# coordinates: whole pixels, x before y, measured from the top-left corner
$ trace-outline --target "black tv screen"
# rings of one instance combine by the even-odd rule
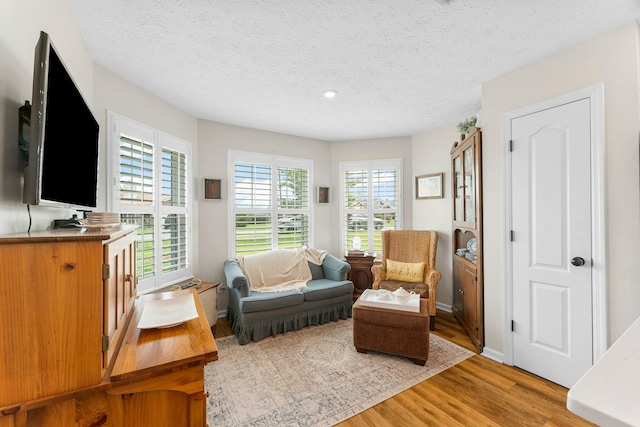
[[[29,164],[25,171],[24,203],[78,208],[79,209],[95,208],[97,204],[99,135],[99,126],[86,102],[47,34],[42,32],[36,50],[34,71],[33,100],[31,119],[31,137],[29,155]]]

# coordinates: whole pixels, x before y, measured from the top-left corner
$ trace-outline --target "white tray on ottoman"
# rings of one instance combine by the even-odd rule
[[[382,308],[407,311],[416,313],[420,312],[420,296],[417,294],[411,294],[406,300],[402,300],[389,291],[385,290],[380,290],[366,289],[359,298],[361,305]]]

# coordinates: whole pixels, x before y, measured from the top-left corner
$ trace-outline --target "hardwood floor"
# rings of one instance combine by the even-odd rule
[[[593,425],[566,409],[566,399],[567,389],[516,368],[497,363],[479,355],[475,355],[453,367],[358,414],[338,424],[339,427],[454,426],[519,426],[576,427]],[[473,351],[474,346],[450,313],[438,312],[435,334]],[[225,319],[218,319],[213,331],[217,338],[233,334]]]

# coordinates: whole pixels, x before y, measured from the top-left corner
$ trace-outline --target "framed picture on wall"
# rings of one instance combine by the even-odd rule
[[[221,199],[221,179],[210,179],[204,178],[204,199],[209,200],[214,199],[212,200],[217,200]]]
[[[416,199],[428,199],[443,198],[444,196],[443,173],[435,173],[424,175],[416,176]]]
[[[328,187],[318,187],[317,190],[317,199],[318,203],[329,203],[330,199],[330,188]]]

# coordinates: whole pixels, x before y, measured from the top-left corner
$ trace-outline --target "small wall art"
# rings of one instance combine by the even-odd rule
[[[416,199],[427,199],[444,198],[443,173],[436,173],[434,174],[429,174],[416,176]]]
[[[317,190],[317,199],[318,203],[329,203],[330,201],[330,188],[328,187],[318,187]]]
[[[210,179],[204,178],[204,199],[211,199],[215,200],[217,199],[221,199],[221,179]]]

